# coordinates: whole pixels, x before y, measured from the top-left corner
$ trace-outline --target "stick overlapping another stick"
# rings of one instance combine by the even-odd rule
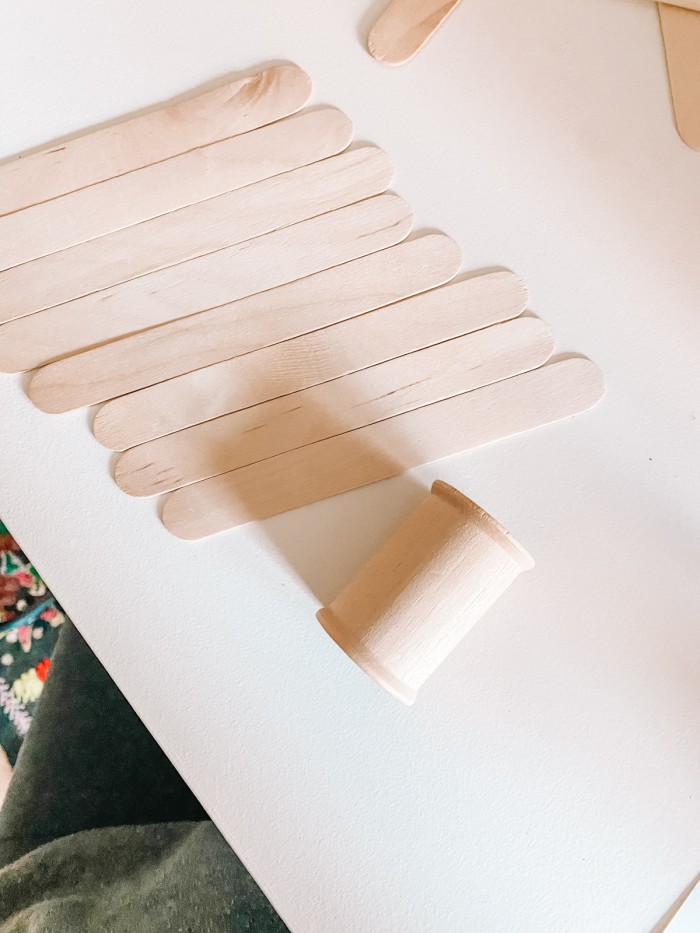
[[[351,431],[524,372],[548,361],[555,343],[550,329],[536,318],[524,318],[465,335],[344,375],[326,382],[254,405],[127,450],[117,464],[115,475],[118,485],[129,494],[139,496],[156,495],[230,471],[321,440]]]
[[[516,276],[506,272],[477,277],[414,296],[398,303],[230,359],[169,380],[108,403],[96,418],[95,433],[104,442],[115,435],[121,439],[119,447],[131,446],[243,408],[248,408],[354,372],[520,315],[525,305],[525,290]]]
[[[272,123],[299,111],[308,103],[312,89],[309,76],[295,65],[289,64],[263,70],[249,77],[221,85],[208,92],[55,145],[51,145],[41,151],[7,162],[0,166],[0,216],[34,205],[200,148]]]
[[[11,373],[40,367],[29,383],[28,396],[43,411],[55,414],[102,402],[92,429],[101,444],[123,452],[115,471],[120,488],[136,497],[170,493],[162,520],[173,533],[186,539],[205,536],[395,475],[403,470],[583,411],[602,397],[602,374],[592,362],[576,358],[548,365],[555,339],[544,321],[523,315],[528,293],[516,275],[504,270],[455,279],[462,259],[456,242],[440,232],[411,237],[412,210],[402,198],[387,191],[394,169],[387,155],[371,145],[348,150],[353,129],[347,116],[330,107],[298,113],[311,93],[307,75],[288,64],[84,136],[0,167],[0,369]]]
[[[352,140],[352,124],[345,114],[334,108],[311,111],[182,154],[16,212],[0,217],[0,271],[95,239],[131,226],[263,181],[332,156],[344,150]]]
[[[166,500],[162,521],[176,536],[188,539],[204,537],[255,520],[261,519],[403,473],[407,469],[576,414],[597,404],[604,392],[603,376],[596,365],[585,359],[568,359],[386,420],[302,447],[178,490]]]

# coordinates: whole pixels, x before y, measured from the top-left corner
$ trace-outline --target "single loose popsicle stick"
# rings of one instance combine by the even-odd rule
[[[211,144],[0,218],[0,270],[33,260],[246,186],[337,154],[348,146],[352,137],[352,123],[343,113],[333,107],[298,115],[235,137]]]
[[[210,143],[249,131],[299,111],[309,100],[312,88],[309,76],[294,64],[271,67],[239,81],[227,83],[191,98],[77,137],[62,144],[54,145],[35,153],[13,159],[0,166],[0,215],[21,209],[160,161]]]
[[[35,373],[27,393],[36,406],[47,412],[58,413],[119,396],[168,379],[338,322],[448,282],[458,272],[461,256],[457,244],[444,234],[429,234],[256,295],[135,334],[47,365]]]
[[[459,0],[393,0],[372,27],[368,40],[368,48],[371,55],[380,62],[390,65],[400,65],[410,60],[423,46],[459,3]]]
[[[694,11],[700,12],[700,0],[666,0],[666,4],[660,4],[661,6],[666,5],[670,5]]]
[[[287,341],[179,377],[110,402],[99,412],[92,430],[105,446],[132,446],[235,411],[333,379],[349,373],[520,315],[524,308],[525,290],[515,275],[504,271],[466,279]]]
[[[15,372],[34,368],[61,357],[113,339],[278,286],[395,244],[408,236],[412,223],[411,209],[404,200],[394,195],[382,195],[151,274],[77,300],[0,326],[0,371]]]
[[[604,395],[604,378],[599,368],[587,359],[571,358],[392,418],[312,444],[177,490],[166,499],[162,519],[165,526],[179,538],[198,539],[255,520],[259,520],[399,474],[411,468],[573,415],[593,407]]]
[[[700,14],[694,10],[682,8],[661,3],[659,9],[677,130],[682,140],[692,149],[700,150]]]
[[[0,273],[0,321],[16,319],[96,292],[203,255],[208,254],[370,197],[386,190],[393,176],[393,166],[386,153],[374,147],[363,147],[201,202],[13,268]]]
[[[334,436],[533,369],[545,363],[554,349],[554,338],[548,326],[536,318],[521,318],[445,342],[296,393],[213,420],[126,451],[116,465],[115,480],[122,490],[133,496],[150,496],[165,492]]]

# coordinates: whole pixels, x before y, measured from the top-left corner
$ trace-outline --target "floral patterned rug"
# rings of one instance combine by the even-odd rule
[[[0,521],[0,747],[12,767],[15,763],[22,741],[28,730],[50,665],[50,658],[65,617],[44,582],[4,525]]]

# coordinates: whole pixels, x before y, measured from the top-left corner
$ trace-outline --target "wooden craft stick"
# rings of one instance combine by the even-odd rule
[[[524,309],[525,289],[511,272],[497,272],[454,283],[309,334],[193,372],[110,402],[98,414],[93,429],[98,439],[107,446],[132,446],[204,421],[325,382],[338,377],[517,316]]]
[[[171,267],[74,301],[0,326],[0,371],[15,372],[34,368],[50,361],[140,330],[260,292],[393,245],[406,237],[412,225],[412,210],[404,200],[394,195],[381,195],[257,238]]]
[[[604,394],[604,380],[600,369],[588,359],[572,358],[400,415],[390,419],[312,444],[177,490],[166,499],[162,521],[173,534],[186,540],[205,537],[254,520],[259,520],[399,474],[411,468],[573,415],[594,406]]]
[[[28,391],[33,403],[46,412],[58,413],[116,397],[177,376],[327,326],[440,285],[450,280],[458,270],[461,258],[459,248],[451,238],[441,234],[429,234],[262,293],[135,334],[45,366],[34,375]]]
[[[0,276],[0,321],[14,319],[64,303],[228,247],[370,197],[386,190],[393,176],[393,167],[387,155],[376,147],[362,147],[178,210],[5,271]]]
[[[208,92],[92,132],[28,155],[14,158],[0,166],[0,215],[8,213],[51,199],[216,141],[243,133],[299,111],[311,97],[311,82],[307,74],[297,66],[289,64],[270,68],[244,79],[222,85]]]
[[[380,62],[389,65],[400,65],[410,60],[424,45],[459,3],[459,0],[393,0],[372,27],[368,40],[368,48],[371,55]]]
[[[666,5],[670,5],[698,12],[700,12],[700,0],[666,0],[666,4],[660,4],[661,6]]]
[[[677,130],[682,140],[692,149],[700,150],[700,14],[693,9],[685,9],[661,3],[659,9]]]
[[[263,460],[283,452],[362,427],[540,366],[551,356],[555,341],[549,328],[537,318],[521,318],[445,342],[296,393],[201,424],[132,449],[123,454],[117,464],[114,478],[122,490],[133,496],[153,496]]]
[[[0,218],[0,271],[42,257],[246,186],[337,154],[348,146],[352,137],[352,122],[336,108],[324,108],[296,116],[183,154]]]

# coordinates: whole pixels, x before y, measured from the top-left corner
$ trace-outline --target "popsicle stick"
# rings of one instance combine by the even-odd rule
[[[311,81],[307,74],[295,65],[287,64],[266,69],[242,80],[227,83],[179,103],[164,107],[46,148],[33,154],[18,157],[0,165],[0,216],[71,192],[213,142],[246,132],[297,112],[308,102],[311,94]]]
[[[459,3],[459,0],[393,0],[372,27],[368,40],[368,48],[371,55],[380,62],[389,65],[400,65],[410,60],[423,46]]]
[[[694,11],[661,3],[658,7],[662,29],[677,130],[682,140],[692,149],[700,150],[700,13]]]
[[[121,489],[132,496],[150,496],[162,493],[355,429],[515,375],[542,365],[551,356],[555,341],[549,328],[537,318],[523,318],[460,337],[266,403],[219,418],[131,449],[122,455],[116,466],[115,479]]]
[[[352,137],[352,122],[334,107],[309,112],[203,147],[0,218],[0,270],[33,260],[229,192],[337,154],[348,146]]]
[[[177,490],[166,499],[162,521],[173,534],[186,540],[205,537],[254,520],[259,520],[399,474],[411,468],[573,415],[594,406],[605,392],[602,371],[589,360],[577,358],[547,365],[539,369],[337,436],[312,444]]]
[[[694,11],[700,12],[700,0],[666,0],[666,5],[670,5]]]
[[[0,371],[22,371],[116,338],[263,291],[390,246],[406,238],[412,223],[411,209],[404,200],[394,195],[382,195],[154,273],[74,301],[0,326]]]
[[[497,272],[454,283],[312,333],[190,373],[110,402],[98,414],[93,427],[96,437],[107,446],[131,446],[225,414],[316,385],[338,377],[517,316],[524,309],[525,291],[517,277],[508,272]]]
[[[386,190],[393,176],[393,167],[387,155],[376,147],[362,147],[178,210],[5,271],[0,274],[0,321],[19,318],[233,245],[364,199]]]
[[[429,234],[256,295],[135,334],[45,366],[35,373],[28,391],[33,403],[46,412],[58,413],[119,396],[188,372],[327,326],[440,285],[452,279],[460,265],[460,250],[455,242],[443,234]]]

